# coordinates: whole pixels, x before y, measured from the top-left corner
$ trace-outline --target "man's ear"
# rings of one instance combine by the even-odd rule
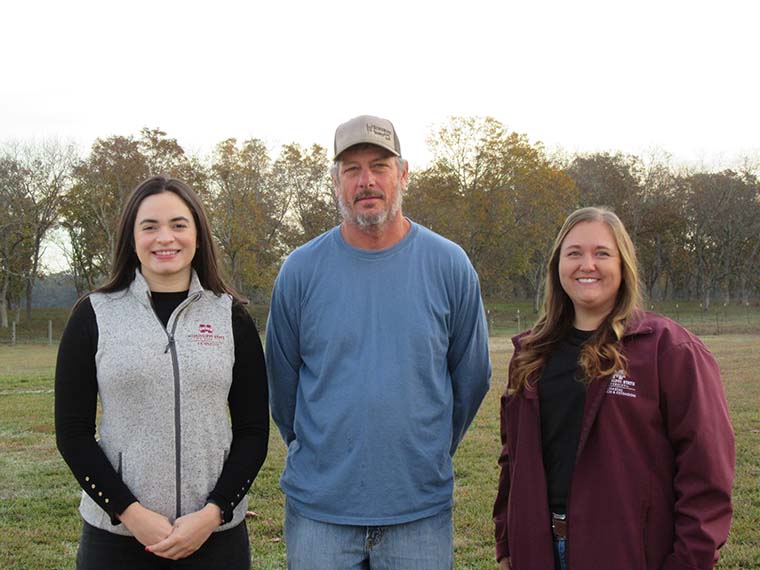
[[[401,188],[405,191],[407,187],[408,183],[409,168],[408,167],[408,161],[404,159],[403,162],[403,168],[400,177]]]

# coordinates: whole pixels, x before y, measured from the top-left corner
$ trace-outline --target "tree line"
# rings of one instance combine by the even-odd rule
[[[463,246],[480,275],[484,296],[495,298],[532,298],[537,310],[552,240],[567,214],[580,206],[605,205],[615,210],[627,226],[637,246],[645,291],[651,300],[698,298],[706,310],[717,294],[725,302],[754,300],[760,288],[760,184],[752,164],[739,169],[712,172],[673,167],[666,155],[642,157],[620,153],[600,153],[550,156],[540,143],[531,143],[527,135],[512,132],[494,118],[452,117],[427,138],[433,161],[423,170],[411,173],[403,209],[408,216]],[[86,156],[80,157],[73,145],[52,140],[39,143],[6,143],[0,147],[0,205],[5,214],[0,220],[0,322],[6,328],[8,309],[23,305],[31,316],[33,284],[42,277],[41,259],[46,239],[56,227],[68,235],[66,254],[70,275],[79,295],[99,285],[108,273],[115,242],[116,223],[127,194],[148,176],[162,172],[185,180],[199,193],[207,208],[228,275],[235,287],[256,302],[266,302],[281,262],[292,249],[336,225],[340,220],[330,179],[328,150],[316,144],[306,148],[295,143],[282,146],[275,156],[261,139],[220,141],[208,157],[190,155],[164,131],[145,128],[136,136],[114,136],[96,140]]]

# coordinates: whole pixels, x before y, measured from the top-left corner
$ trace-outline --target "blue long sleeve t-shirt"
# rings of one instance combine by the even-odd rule
[[[274,287],[266,337],[272,415],[289,449],[280,485],[293,506],[305,517],[337,524],[372,525],[400,524],[433,515],[452,505],[453,479],[452,456],[488,389],[491,371],[485,318],[477,275],[462,248],[412,221],[410,232],[398,243],[384,250],[361,250],[346,244],[338,226],[294,251],[284,263]]]

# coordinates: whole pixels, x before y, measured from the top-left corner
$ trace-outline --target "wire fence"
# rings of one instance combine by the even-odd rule
[[[646,309],[669,317],[694,333],[701,336],[708,335],[735,334],[760,334],[760,307],[748,304],[740,305],[722,305],[706,310],[692,308],[691,304],[682,307],[677,304],[670,304],[663,306],[649,305]],[[538,316],[533,310],[522,308],[512,308],[505,310],[487,310],[490,336],[507,335],[515,335],[532,327]]]
[[[37,327],[33,330],[18,324],[14,321],[9,323],[8,329],[0,329],[0,345],[8,345],[13,346],[19,344],[37,344],[41,345],[46,344],[50,345],[57,344],[60,340],[63,329],[54,325],[54,321],[49,320],[44,331],[36,330],[40,327]]]
[[[698,335],[747,334],[760,334],[760,306],[751,304],[714,305],[708,310],[702,310],[695,302],[687,302],[683,304],[675,303],[659,305],[649,305],[647,309],[667,316]],[[7,328],[0,327],[0,345],[32,344],[47,345],[57,344],[60,340],[69,314],[69,309],[44,309],[29,322],[22,318],[20,322],[11,321]],[[487,317],[490,336],[506,335],[511,336],[528,329],[534,324],[537,315],[528,304],[512,305],[501,303],[493,303],[491,307],[487,307]],[[265,306],[257,305],[250,308],[259,333],[263,334],[266,321],[267,310]]]

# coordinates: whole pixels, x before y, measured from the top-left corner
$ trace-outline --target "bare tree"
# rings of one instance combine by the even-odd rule
[[[16,204],[23,208],[24,233],[28,234],[30,239],[30,261],[25,276],[26,286],[26,319],[31,319],[34,285],[40,274],[40,262],[43,252],[44,239],[50,230],[58,222],[62,200],[70,184],[72,168],[77,155],[75,146],[71,143],[64,143],[56,139],[48,139],[39,143],[7,144],[4,153],[6,157],[19,163],[19,185],[15,187],[19,194]]]
[[[0,157],[0,209],[4,214],[0,219],[0,326],[8,328],[8,304],[12,289],[18,289],[28,273],[31,260],[31,252],[32,238],[27,217],[30,207],[25,191],[24,179],[28,176],[20,162],[8,155]]]
[[[713,292],[722,286],[727,303],[730,299],[730,278],[736,274],[747,276],[755,270],[757,257],[759,253],[757,244],[760,233],[760,208],[758,204],[758,185],[754,177],[741,176],[731,170],[718,173],[698,173],[686,179],[689,189],[688,216],[690,224],[687,233],[690,250],[696,259],[695,276],[704,310],[709,309]]]

